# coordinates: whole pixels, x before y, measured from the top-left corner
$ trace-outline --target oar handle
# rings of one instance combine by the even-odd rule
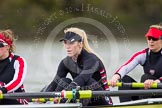
[[[144,83],[132,82],[134,83],[127,83],[117,82],[116,85],[117,87],[121,87],[125,86],[126,87],[139,88],[144,88]],[[160,88],[158,89],[162,88],[162,83],[153,83],[151,86],[151,88]],[[107,84],[110,86],[110,83]]]
[[[54,99],[55,98],[31,98],[33,99],[28,99],[29,102],[42,102],[43,103],[48,101],[52,101],[53,103]]]

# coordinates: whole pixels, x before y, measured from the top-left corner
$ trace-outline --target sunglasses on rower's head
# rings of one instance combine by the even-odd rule
[[[147,40],[151,41],[149,40],[156,41],[161,40],[159,38],[149,37],[147,37]]]

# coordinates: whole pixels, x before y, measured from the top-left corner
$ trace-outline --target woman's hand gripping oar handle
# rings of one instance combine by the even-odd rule
[[[127,83],[117,82],[116,85],[118,87],[123,87],[123,86],[127,87],[138,88],[144,88],[144,83],[139,83],[135,82],[131,83]],[[155,88],[160,89],[162,88],[162,83],[153,83],[151,86],[151,88]],[[110,83],[107,84],[110,86]]]

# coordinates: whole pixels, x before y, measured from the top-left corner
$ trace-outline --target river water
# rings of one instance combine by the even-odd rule
[[[28,66],[28,72],[25,81],[25,87],[27,91],[35,91],[35,92],[39,91],[46,85],[50,83],[54,77],[59,63],[66,55],[65,51],[64,51],[62,43],[55,41],[54,40],[52,44],[46,41],[35,42],[31,41],[17,41],[17,45],[16,54],[18,54],[22,56],[26,59]],[[147,47],[146,41],[142,40],[131,39],[128,44],[126,44],[122,41],[116,42],[115,43],[108,41],[100,41],[92,42],[91,45],[94,50],[98,53],[103,60],[104,63],[107,70],[107,75],[109,80],[120,65],[121,66],[124,63],[137,51],[139,51]],[[138,81],[139,81],[139,77],[143,72],[143,71],[141,66],[137,66],[130,74],[132,76]],[[118,98],[114,97],[113,98],[114,103],[118,102]],[[111,88],[111,90],[117,90],[117,88]]]

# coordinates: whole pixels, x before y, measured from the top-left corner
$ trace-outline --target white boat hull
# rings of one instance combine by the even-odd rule
[[[82,107],[82,104],[78,103],[72,104],[68,103],[70,104],[36,104],[22,105],[1,105],[0,108],[78,108]]]

